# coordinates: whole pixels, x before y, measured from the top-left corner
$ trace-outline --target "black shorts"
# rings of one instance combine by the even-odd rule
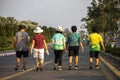
[[[95,58],[93,57],[98,58],[100,51],[90,51],[90,58]]]
[[[29,56],[28,51],[16,51],[16,57],[20,58],[23,57],[28,57]]]
[[[68,57],[69,56],[78,56],[79,54],[79,46],[70,46],[68,47],[69,53]]]

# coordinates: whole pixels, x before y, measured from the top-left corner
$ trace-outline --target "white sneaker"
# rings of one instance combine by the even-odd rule
[[[79,70],[79,67],[77,66],[75,66],[75,70]]]
[[[61,66],[59,66],[58,69],[60,72],[62,70]]]

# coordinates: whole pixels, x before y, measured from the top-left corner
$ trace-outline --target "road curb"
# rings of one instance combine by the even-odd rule
[[[100,59],[111,71],[112,69],[112,72],[120,78],[120,71],[113,66],[109,63],[110,62],[105,61],[101,56]]]

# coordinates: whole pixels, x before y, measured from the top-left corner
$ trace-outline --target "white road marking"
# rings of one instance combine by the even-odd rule
[[[35,69],[36,67],[35,66],[29,69],[27,69],[27,71],[20,72],[6,77],[2,78],[0,78],[0,80],[7,80],[18,76],[26,73],[31,71]],[[52,62],[53,61],[49,61],[45,63],[42,65],[46,65]]]

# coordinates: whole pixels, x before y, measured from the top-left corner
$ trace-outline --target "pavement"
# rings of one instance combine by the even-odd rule
[[[66,53],[64,53],[63,58],[63,62],[62,69],[64,70],[60,71],[56,70],[56,71],[53,70],[54,64],[54,54],[52,49],[49,49],[50,53],[50,54],[48,57],[45,53],[45,62],[43,68],[45,70],[36,72],[35,69],[36,69],[35,66],[35,61],[32,56],[33,55],[30,55],[27,61],[28,61],[27,66],[27,71],[22,72],[24,71],[20,70],[23,68],[22,67],[21,65],[18,71],[14,71],[15,65],[16,64],[15,59],[16,59],[15,55],[3,56],[0,57],[0,80],[120,80],[120,78],[109,68],[108,67],[105,62],[104,63],[101,59],[100,64],[100,69],[96,69],[95,66],[93,69],[89,69],[89,56],[88,49],[86,48],[84,53],[81,53],[80,51],[79,60],[79,67],[80,69],[78,70],[74,70],[74,61],[73,64],[73,68],[72,70],[68,70],[68,54]],[[110,64],[109,66],[111,66]],[[118,73],[119,75],[119,72]]]

